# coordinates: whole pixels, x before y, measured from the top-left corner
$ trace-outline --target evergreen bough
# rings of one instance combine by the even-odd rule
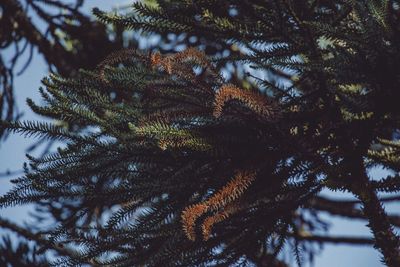
[[[93,70],[82,70],[74,80],[52,75],[43,81],[43,106],[27,101],[34,111],[57,121],[58,125],[33,122],[3,123],[11,131],[65,141],[66,145],[49,155],[39,158],[31,157],[24,176],[17,179],[15,188],[0,199],[1,207],[25,203],[46,201],[60,203],[62,212],[57,227],[47,233],[48,250],[62,244],[75,252],[63,255],[54,265],[72,266],[82,264],[113,266],[182,266],[245,265],[251,262],[259,266],[286,266],[278,257],[288,239],[292,245],[299,265],[309,242],[318,239],[312,230],[321,227],[317,217],[305,218],[306,211],[326,210],[366,218],[374,236],[373,243],[387,266],[400,266],[400,240],[393,230],[394,222],[384,211],[378,192],[397,193],[400,187],[399,168],[400,142],[397,134],[400,124],[399,86],[400,80],[400,2],[387,0],[339,1],[160,1],[150,6],[135,2],[133,15],[124,17],[93,10],[100,20],[130,29],[148,31],[156,34],[173,33],[189,37],[203,38],[216,45],[220,43],[229,49],[208,57],[199,45],[173,54],[150,53],[128,49],[114,52]],[[348,202],[341,212],[335,204],[320,197],[319,192],[326,188],[354,193],[363,207],[361,212]],[[380,181],[372,181],[367,172],[378,165],[393,173]],[[228,74],[230,64],[237,66],[237,72]]]

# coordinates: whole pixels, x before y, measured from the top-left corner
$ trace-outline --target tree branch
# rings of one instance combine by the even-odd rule
[[[388,267],[396,267],[400,266],[400,239],[394,232],[389,219],[376,193],[375,188],[369,180],[368,176],[366,173],[362,159],[358,161],[352,162],[353,168],[351,172],[352,176],[358,178],[349,181],[352,182],[348,185],[348,189],[355,194],[362,203],[363,213],[366,218],[368,218],[368,225],[374,235],[375,243],[375,247],[379,249],[383,255],[383,258]]]
[[[351,218],[361,219],[365,220],[369,219],[364,215],[364,212],[355,206],[362,203],[360,201],[356,201],[350,200],[348,201],[334,200],[319,196],[312,199],[307,203],[305,205],[306,208],[309,208],[327,212],[333,215],[336,215]],[[388,218],[391,224],[397,227],[400,227],[400,216],[396,215],[387,215]],[[400,199],[399,195],[394,197],[385,197],[380,200],[386,202],[399,200]]]
[[[7,220],[0,217],[0,226],[1,228],[5,228],[10,230],[31,241],[35,241],[36,242],[40,245],[50,248],[57,252],[61,255],[70,257],[71,258],[76,259],[80,262],[83,260],[76,256],[76,252],[72,250],[67,248],[60,244],[49,242],[47,239],[43,238],[41,234],[35,234],[22,227],[19,226]],[[92,266],[93,266],[94,262],[86,262]]]
[[[13,18],[18,26],[17,31],[23,36],[32,44],[38,48],[39,52],[43,54],[47,62],[50,62],[55,65],[61,74],[71,73],[73,66],[68,66],[65,62],[65,58],[70,58],[71,56],[63,47],[52,45],[50,41],[36,28],[27,16],[25,12],[22,8],[19,2],[14,0],[4,0],[2,4],[4,9],[8,12],[12,14]]]
[[[314,242],[323,243],[342,244],[363,245],[373,245],[375,241],[373,239],[364,237],[356,237],[334,236],[327,236],[315,235],[313,234],[311,235],[291,234],[292,237],[298,239],[296,240],[301,240]]]
[[[69,9],[69,12],[76,11],[70,15],[77,19],[80,25],[74,25],[66,23],[63,24],[63,31],[72,38],[79,40],[81,46],[75,47],[80,51],[70,51],[65,48],[62,43],[57,41],[53,42],[46,38],[32,22],[21,5],[18,0],[3,0],[0,4],[7,16],[11,16],[18,26],[14,30],[31,44],[38,48],[39,52],[43,55],[46,61],[50,65],[54,65],[60,74],[67,77],[76,72],[80,68],[91,68],[95,66],[107,55],[114,50],[122,48],[122,36],[120,32],[117,32],[117,37],[114,42],[109,40],[105,27],[99,23],[90,21],[86,16],[76,10]],[[58,25],[53,25],[51,21],[47,21],[50,32],[54,35],[53,30],[60,27]],[[51,5],[57,6],[57,2],[51,2]]]

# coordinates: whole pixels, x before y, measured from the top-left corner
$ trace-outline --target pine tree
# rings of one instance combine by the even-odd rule
[[[52,263],[57,266],[73,266],[81,264],[116,266],[238,266],[252,263],[258,266],[287,266],[278,256],[286,245],[292,246],[299,265],[313,250],[311,242],[371,243],[382,253],[382,260],[388,267],[400,266],[400,240],[394,230],[400,223],[385,213],[379,192],[396,193],[400,188],[399,166],[400,144],[398,138],[400,115],[397,87],[400,82],[400,2],[387,0],[283,1],[158,1],[150,5],[135,3],[130,16],[108,14],[95,9],[94,13],[101,21],[125,28],[160,34],[174,33],[190,40],[202,39],[220,49],[208,56],[203,45],[187,43],[187,49],[174,53],[128,49],[113,52],[93,70],[82,70],[72,79],[53,74],[43,80],[44,87],[40,90],[44,105],[27,101],[36,113],[52,118],[59,123],[23,122],[2,122],[8,130],[30,136],[38,136],[66,142],[58,151],[40,158],[29,157],[24,176],[15,180],[15,188],[0,199],[1,207],[27,203],[52,202],[61,207],[57,226],[39,238],[42,249],[55,250],[63,257]],[[315,214],[321,210],[349,217],[366,219],[373,235],[373,240],[331,238],[317,235],[315,231],[324,226]],[[326,189],[351,192],[359,200],[355,202],[338,202],[320,197],[319,191]],[[377,165],[389,170],[391,175],[378,181],[368,177],[368,171]],[[64,127],[65,123],[80,126],[76,129]],[[311,219],[304,215],[311,210]]]

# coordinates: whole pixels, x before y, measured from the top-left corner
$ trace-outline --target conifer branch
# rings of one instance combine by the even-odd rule
[[[35,112],[59,120],[57,124],[22,122],[2,124],[10,130],[22,134],[67,141],[67,145],[53,154],[37,158],[29,157],[30,168],[26,167],[24,176],[15,180],[16,187],[2,198],[4,206],[36,202],[50,211],[62,226],[50,232],[52,242],[44,250],[61,239],[68,247],[79,242],[85,250],[58,262],[64,264],[92,263],[114,266],[182,266],[255,264],[261,266],[287,266],[277,259],[287,239],[293,240],[296,261],[300,264],[314,253],[311,243],[372,244],[381,251],[387,266],[399,267],[399,239],[392,227],[400,225],[399,216],[386,214],[381,203],[398,200],[397,196],[379,198],[377,192],[399,192],[400,146],[397,138],[399,119],[398,92],[400,59],[398,7],[361,1],[212,1],[177,1],[173,4],[157,0],[152,7],[135,3],[132,15],[120,16],[93,10],[98,19],[112,24],[159,34],[161,42],[149,54],[130,49],[114,52],[93,71],[80,71],[78,79],[69,79],[56,74],[42,82],[47,89],[41,91],[45,107],[27,101]],[[350,218],[368,220],[374,238],[319,235],[313,230],[326,229],[327,223],[316,216],[321,211]],[[341,201],[322,197],[317,194],[325,187],[353,192],[358,201]],[[370,181],[365,170],[378,165],[397,173],[379,181]],[[54,36],[56,48],[61,45],[59,37]],[[31,1],[36,11],[39,7],[38,1]],[[46,20],[50,17],[39,11],[40,17]]]
[[[376,192],[364,170],[363,164],[355,165],[356,166],[361,166],[359,170],[355,169],[353,173],[357,178],[356,183],[351,186],[352,191],[360,200],[363,206],[363,211],[365,216],[368,220],[368,224],[374,236],[375,243],[375,247],[379,249],[383,255],[383,258],[388,267],[400,266],[400,238],[395,233],[387,215],[383,208],[381,203],[378,198]]]
[[[0,219],[0,227],[3,228],[10,230],[27,239],[35,242],[42,246],[49,248],[55,251],[61,255],[64,256],[70,257],[77,260],[81,261],[81,259],[76,256],[76,252],[66,247],[61,244],[54,243],[44,238],[43,238],[41,234],[35,234],[30,231],[15,224],[5,219],[1,218]],[[93,265],[93,262],[92,263],[91,261],[86,263],[91,264]]]
[[[226,205],[238,199],[255,179],[256,173],[252,171],[248,172],[244,171],[239,171],[230,182],[204,202],[192,205],[186,208],[182,213],[181,217],[182,219],[183,229],[188,238],[193,241],[195,240],[195,223],[198,218],[209,211],[215,211],[226,208]],[[228,217],[229,214],[234,211],[233,207],[228,207],[226,211],[210,217],[203,225],[204,238],[208,239],[210,229],[212,225]]]
[[[213,115],[218,118],[223,114],[223,109],[227,102],[231,100],[239,100],[261,117],[268,120],[274,120],[277,116],[277,108],[263,96],[255,92],[248,91],[242,90],[232,85],[223,85],[217,92],[215,98]]]
[[[223,210],[217,212],[213,215],[210,216],[205,219],[201,227],[203,236],[203,238],[206,242],[209,239],[212,232],[212,227],[216,224],[225,220],[232,214],[236,213],[239,210],[240,206],[239,201],[237,201],[226,205],[223,209]]]

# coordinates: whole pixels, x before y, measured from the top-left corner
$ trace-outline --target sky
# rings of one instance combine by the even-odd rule
[[[367,246],[326,245],[320,254],[316,258],[313,266],[320,267],[352,267],[356,266],[371,267],[377,267],[384,266],[380,261],[380,253],[371,247]],[[26,104],[26,98],[32,98],[35,102],[40,103],[38,89],[40,86],[40,80],[48,74],[48,70],[42,57],[35,51],[32,63],[22,75],[15,78],[15,96],[17,100],[18,109],[24,113],[22,120],[44,120],[31,112]],[[20,170],[23,164],[26,160],[25,156],[26,150],[34,141],[31,139],[26,139],[20,135],[11,134],[6,141],[0,143],[0,173],[7,171]],[[333,217],[327,214],[322,214],[322,218],[326,219],[331,225],[330,233],[334,235],[347,235],[365,237],[371,237],[371,233],[366,226],[366,222],[361,220],[350,221],[342,219],[338,217]],[[8,219],[22,225],[26,222],[34,222],[28,213],[34,209],[32,205],[21,206],[4,209],[0,209],[0,216]],[[127,0],[86,0],[85,10],[89,13],[92,7],[98,7],[103,10],[110,10],[117,5],[129,3]],[[18,176],[5,177],[0,177],[0,195],[6,193],[12,186],[9,180]],[[325,191],[323,193],[333,198],[343,197],[352,198],[352,195]],[[386,173],[378,169],[369,174],[375,178],[379,178]],[[399,209],[399,204],[386,207],[388,211],[392,212]],[[24,58],[20,60],[20,66],[25,62]],[[40,153],[42,147],[36,150],[36,153]],[[0,236],[4,234],[4,230],[0,230]]]

